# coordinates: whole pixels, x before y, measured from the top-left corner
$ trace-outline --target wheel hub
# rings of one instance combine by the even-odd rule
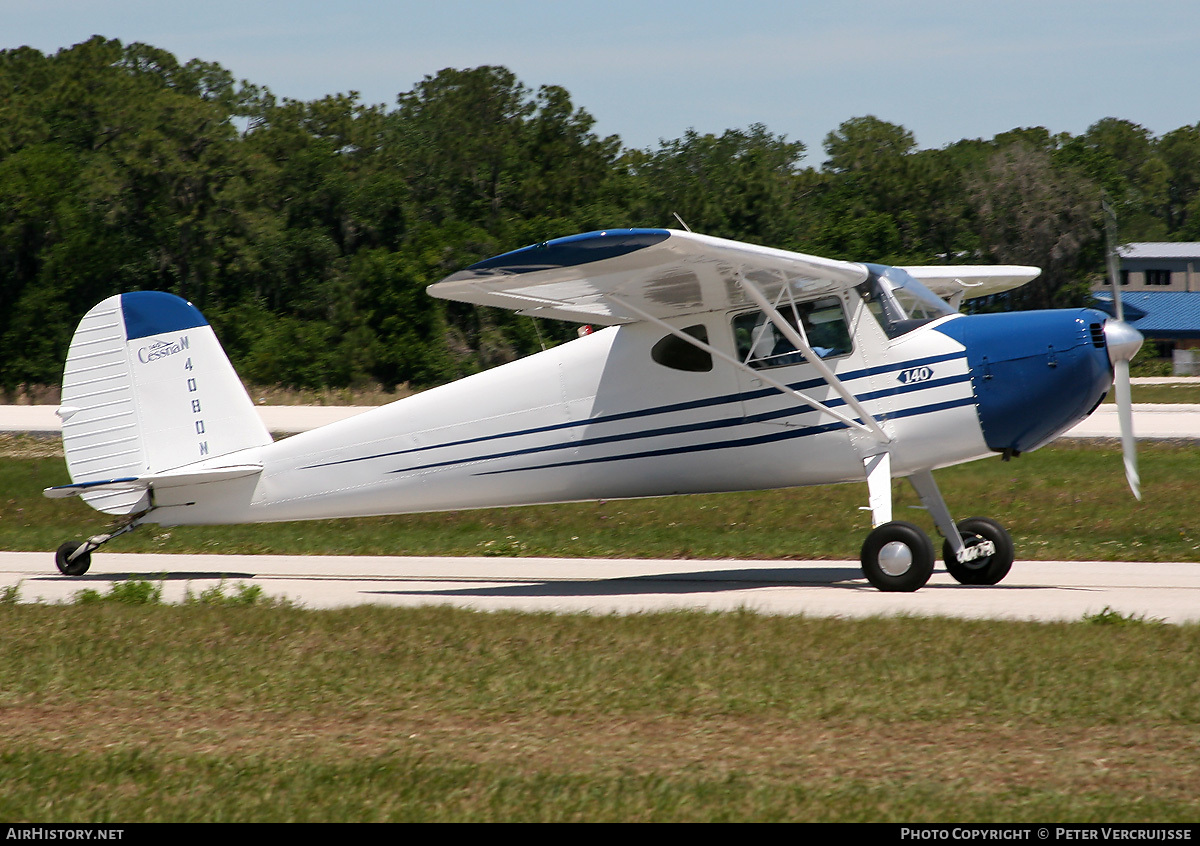
[[[878,555],[879,568],[890,577],[902,576],[911,568],[913,561],[912,550],[904,543],[897,541],[891,541],[884,545]]]

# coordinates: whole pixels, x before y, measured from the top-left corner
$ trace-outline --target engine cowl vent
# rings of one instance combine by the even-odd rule
[[[1089,327],[1092,342],[1094,347],[1102,349],[1106,346],[1105,337],[1102,324],[1098,323],[1091,323]]]

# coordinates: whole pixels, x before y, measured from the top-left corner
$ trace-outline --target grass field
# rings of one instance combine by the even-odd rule
[[[1200,384],[1190,383],[1176,383],[1156,385],[1133,385],[1131,389],[1132,403],[1156,403],[1195,404],[1200,403]],[[1114,392],[1110,391],[1104,401],[1110,403],[1115,402]]]
[[[0,608],[0,784],[0,819],[7,821],[998,821],[1185,822],[1200,819],[1200,628],[1104,618],[1067,625],[903,619],[846,621],[731,614],[680,613],[626,616],[483,614],[445,608],[318,611],[290,608],[137,605],[96,602],[62,607],[11,605]]]
[[[315,610],[241,602],[161,605],[145,583],[131,583],[96,601],[58,606],[20,604],[14,594],[0,597],[0,821],[590,821],[1193,822],[1200,817],[1200,626],[1168,626],[1104,613],[1069,625],[910,619],[841,620],[693,612],[623,616],[484,614],[447,608]],[[271,526],[140,530],[113,543],[116,551],[286,552],[854,558],[867,524],[863,485]],[[1137,504],[1125,489],[1119,454],[1111,445],[1063,445],[1008,462],[982,461],[936,474],[957,515],[990,514],[1011,527],[1020,557],[1198,560],[1200,539],[1193,499],[1200,452],[1190,445],[1145,443],[1141,451],[1145,501]],[[81,503],[43,500],[40,488],[66,480],[54,442],[9,437],[0,443],[0,549],[53,549],[62,539],[94,533],[104,522]],[[910,489],[898,484],[900,509],[916,500]]]
[[[228,527],[145,527],[110,544],[109,551],[144,552],[284,553],[459,555],[537,555],[587,557],[712,558],[808,558],[855,559],[869,526],[864,483],[777,491],[454,512],[396,517]],[[951,511],[960,519],[981,514],[1001,520],[1015,537],[1018,557],[1032,559],[1200,561],[1200,528],[1196,515],[1195,479],[1200,479],[1200,451],[1194,445],[1144,442],[1139,446],[1144,502],[1136,502],[1126,488],[1118,445],[1063,442],[1006,463],[994,458],[935,473]],[[54,550],[63,540],[89,536],[107,526],[106,519],[77,500],[46,500],[40,493],[44,487],[69,481],[54,441],[11,436],[0,440],[0,550]],[[934,529],[925,511],[908,509],[919,501],[907,483],[896,482],[896,516]]]

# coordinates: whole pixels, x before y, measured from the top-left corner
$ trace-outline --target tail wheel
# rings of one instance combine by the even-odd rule
[[[1007,575],[1013,563],[1015,555],[1013,542],[1008,532],[997,522],[988,518],[976,517],[959,522],[957,526],[965,546],[973,547],[985,540],[991,541],[996,550],[992,555],[960,563],[947,540],[943,545],[943,559],[950,574],[961,584],[976,585],[996,585]]]
[[[862,548],[861,561],[864,573],[869,582],[880,591],[893,592],[913,592],[926,584],[932,574],[934,566],[934,551],[932,543],[924,531],[915,525],[902,521],[893,521],[875,528],[867,537]]]
[[[69,560],[69,556],[84,544],[80,542],[69,541],[62,544],[56,552],[56,564],[58,568],[64,575],[77,576],[85,574],[90,567],[91,559],[91,551],[86,551],[77,556],[74,560]]]

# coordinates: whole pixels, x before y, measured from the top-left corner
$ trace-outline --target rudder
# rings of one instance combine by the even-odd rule
[[[69,473],[75,485],[148,476],[240,450],[272,443],[271,438],[209,324],[195,307],[181,298],[163,292],[141,291],[112,296],[94,307],[82,319],[71,342],[64,371],[61,406],[58,413],[63,422],[63,442]],[[148,491],[99,489],[81,494],[95,509],[112,514],[133,514],[148,507]]]

